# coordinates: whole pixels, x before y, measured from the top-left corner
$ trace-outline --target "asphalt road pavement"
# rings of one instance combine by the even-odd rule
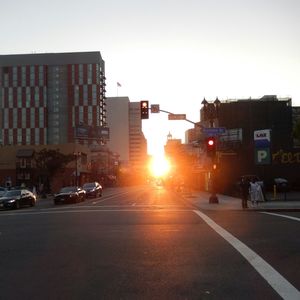
[[[9,211],[0,211],[0,299],[266,299],[300,299],[300,286],[299,255],[300,246],[299,233],[300,212],[283,213],[294,218],[287,218],[279,215],[260,212],[230,211],[201,211],[190,205],[177,195],[160,187],[144,187],[117,188],[105,190],[102,197],[88,200],[78,204],[54,205],[51,199],[41,199],[35,207]]]

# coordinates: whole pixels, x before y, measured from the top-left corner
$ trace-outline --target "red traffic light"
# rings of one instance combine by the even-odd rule
[[[206,140],[206,151],[207,155],[211,157],[215,157],[216,153],[216,141],[215,137],[208,137]]]
[[[208,143],[209,146],[213,146],[215,143],[214,139],[208,139],[207,143]]]

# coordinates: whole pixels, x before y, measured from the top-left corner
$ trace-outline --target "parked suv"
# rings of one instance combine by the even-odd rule
[[[86,196],[89,197],[98,197],[102,196],[102,186],[97,182],[88,182],[90,183],[85,183],[82,188],[86,191]]]

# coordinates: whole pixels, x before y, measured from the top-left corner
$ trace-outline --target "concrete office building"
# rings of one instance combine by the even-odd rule
[[[96,134],[106,125],[105,88],[105,67],[100,52],[79,52],[75,53],[56,53],[32,54],[0,55],[0,145],[42,145],[61,144],[78,142],[82,144],[88,144],[93,142],[102,143],[106,140]]]
[[[142,124],[140,116],[140,107],[139,102],[130,102],[128,97],[107,97],[107,122],[110,129],[110,139],[107,145],[110,150],[116,152],[120,155],[119,159],[122,164],[130,166],[132,168],[137,168],[144,167],[147,156],[147,144],[142,131]]]

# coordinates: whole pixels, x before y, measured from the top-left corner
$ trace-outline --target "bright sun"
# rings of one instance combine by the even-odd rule
[[[150,162],[149,167],[151,174],[156,177],[161,177],[167,174],[170,170],[170,164],[168,160],[163,156],[154,156]]]

